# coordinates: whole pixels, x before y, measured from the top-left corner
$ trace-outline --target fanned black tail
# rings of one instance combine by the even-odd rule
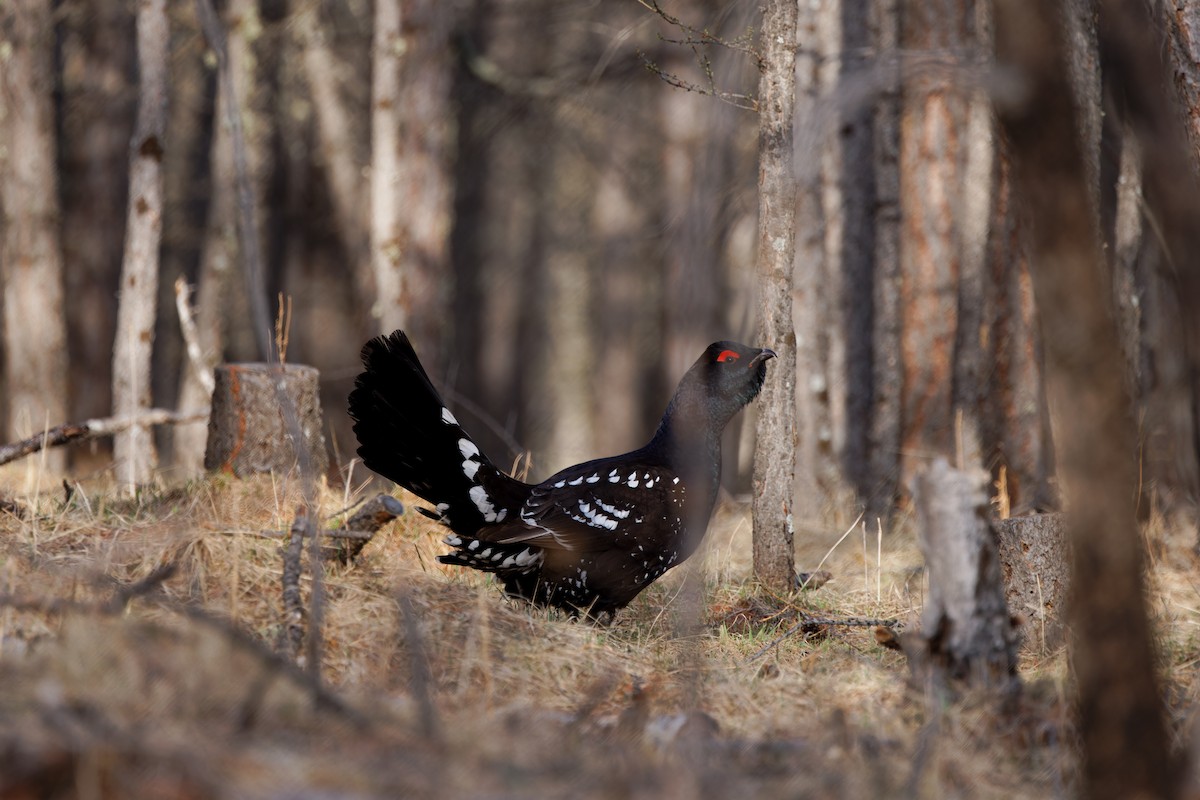
[[[406,335],[401,330],[372,340],[364,346],[361,354],[365,370],[358,377],[349,399],[349,411],[360,446],[357,451],[366,466],[435,505],[431,515],[462,536],[474,537],[484,526],[500,523],[516,515],[532,488],[502,473],[484,456],[447,407],[429,379]]]

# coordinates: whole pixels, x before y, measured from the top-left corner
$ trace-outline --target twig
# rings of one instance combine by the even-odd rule
[[[147,426],[167,424],[178,424],[199,421],[208,418],[209,408],[185,412],[178,412],[162,409],[155,409],[132,415],[88,420],[80,423],[65,423],[46,430],[26,439],[0,446],[0,466],[49,447],[59,446],[75,441],[109,436],[135,426]]]
[[[144,578],[132,584],[119,586],[115,594],[106,605],[106,610],[116,613],[122,613],[132,599],[145,596],[157,591],[163,583],[175,575],[178,570],[178,564],[174,562],[169,562],[157,568]]]
[[[283,556],[282,593],[285,619],[283,637],[284,653],[294,661],[299,655],[304,639],[304,610],[299,583],[301,571],[301,561],[304,538],[310,523],[307,508],[301,505],[297,510],[290,534],[291,538]]]
[[[747,658],[745,663],[751,663],[764,655],[796,632],[802,630],[807,633],[815,632],[822,627],[880,627],[894,629],[902,626],[901,622],[895,619],[885,618],[847,617],[842,618],[814,617],[798,611],[800,619],[787,630]]]
[[[801,582],[799,588],[802,590],[806,588],[811,577],[820,575],[821,571],[821,567],[834,551],[847,537],[854,529],[862,519],[865,512],[863,510],[847,530],[834,544],[826,553],[819,563],[814,571],[808,574],[808,578]]]
[[[251,635],[228,620],[214,615],[202,608],[173,601],[160,596],[159,601],[161,605],[223,634],[229,641],[255,656],[267,665],[310,693],[316,706],[336,712],[362,728],[371,727],[371,721],[365,714],[349,705],[340,697],[324,687],[312,674],[301,669],[286,658],[274,652]]]
[[[432,679],[429,670],[424,639],[411,601],[407,593],[402,591],[397,594],[411,663],[412,690],[417,702],[422,736],[434,741],[439,738],[439,726],[431,690]]]
[[[182,276],[175,281],[176,308],[189,362],[207,395],[211,396],[215,387],[215,381],[211,364],[207,364],[199,340],[199,336],[190,305],[190,287]]]

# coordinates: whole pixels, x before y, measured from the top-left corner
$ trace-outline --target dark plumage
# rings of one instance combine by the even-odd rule
[[[369,341],[362,350],[364,369],[348,402],[363,463],[434,505],[427,513],[451,529],[444,542],[455,549],[438,560],[495,573],[508,593],[533,602],[596,616],[615,613],[667,570],[691,556],[704,535],[719,487],[721,433],[730,419],[759,393],[773,351],[722,340],[709,346],[682,379],[650,443],[638,450],[569,467],[533,486],[501,473],[478,449],[436,392],[403,331]]]

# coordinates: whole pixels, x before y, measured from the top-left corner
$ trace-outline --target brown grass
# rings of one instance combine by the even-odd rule
[[[818,591],[791,598],[769,598],[750,582],[749,527],[745,506],[729,502],[720,509],[698,568],[676,570],[637,599],[607,628],[508,602],[487,576],[437,564],[442,531],[415,513],[383,530],[351,567],[327,565],[320,683],[274,656],[282,624],[281,542],[260,532],[287,529],[300,496],[296,485],[270,477],[249,481],[215,478],[122,501],[102,486],[85,486],[65,505],[62,491],[19,497],[25,471],[0,471],[0,496],[26,503],[29,517],[0,517],[0,795],[17,797],[425,796],[582,797],[1042,797],[1069,792],[1074,766],[1063,655],[1045,652],[1030,631],[1021,667],[1026,689],[1014,707],[1001,711],[991,698],[972,696],[938,709],[907,687],[904,657],[876,646],[869,628],[837,628],[788,637],[759,658],[751,657],[791,625],[799,609],[815,616],[913,617],[921,603],[920,558],[907,524],[884,534],[879,560],[874,528],[847,536],[824,563],[835,579]],[[1180,747],[1187,747],[1200,653],[1200,586],[1189,536],[1160,524],[1146,529],[1153,557],[1151,577],[1172,717]],[[812,570],[845,530],[810,525],[799,538],[798,566]],[[174,574],[123,605],[119,591],[176,564]],[[340,487],[322,490],[325,514],[346,505]]]

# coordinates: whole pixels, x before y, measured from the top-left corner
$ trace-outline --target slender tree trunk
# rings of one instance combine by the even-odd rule
[[[131,151],[130,192],[125,250],[120,289],[120,303],[113,359],[114,416],[130,416],[151,407],[150,378],[162,221],[162,162],[166,121],[169,32],[165,0],[141,0],[137,17],[137,45],[140,80],[138,111]],[[131,488],[150,481],[155,460],[153,442],[149,428],[136,425],[114,437],[114,450],[117,480]]]
[[[239,255],[233,138],[228,121],[231,114],[241,114],[249,152],[247,158],[253,177],[260,221],[263,217],[269,142],[261,109],[261,80],[254,48],[261,26],[258,0],[231,0],[225,12],[230,71],[240,108],[230,108],[231,100],[221,81],[217,81],[217,104],[211,146],[208,214],[197,280],[195,320],[201,362],[183,364],[177,407],[184,411],[209,405],[212,395],[199,371],[211,373],[222,358],[225,342],[224,327],[240,323],[228,309],[236,296],[233,290]],[[202,475],[208,431],[207,422],[177,425],[173,432],[172,462],[181,478]]]
[[[874,228],[870,298],[851,308],[870,307],[870,316],[860,326],[870,334],[870,372],[854,385],[869,387],[865,418],[857,423],[868,438],[860,467],[850,474],[855,477],[869,517],[889,518],[899,489],[899,464],[902,430],[903,367],[901,357],[901,257],[902,223],[900,185],[900,115],[901,103],[899,24],[899,0],[884,0],[873,3],[868,19],[875,48],[880,55],[880,94],[873,117],[873,147],[869,157],[874,169]]]
[[[1079,116],[1073,104],[1061,102],[1069,94],[1066,31],[1053,7],[1038,0],[1000,0],[996,11],[997,53],[1001,68],[1018,70],[1027,87],[1021,98],[1000,108],[1001,120],[1013,146],[1020,186],[1032,223],[1033,280],[1045,339],[1048,388],[1056,416],[1061,479],[1065,490],[1073,555],[1072,645],[1084,759],[1080,795],[1096,798],[1169,797],[1173,782],[1142,576],[1143,554],[1135,520],[1135,445],[1123,372],[1113,367],[1121,358],[1116,328],[1109,312],[1111,288],[1099,248],[1099,231],[1079,139]],[[1152,83],[1130,83],[1140,91],[1156,92]],[[1126,16],[1120,28],[1147,26]],[[1111,14],[1118,3],[1104,7]]]
[[[47,0],[19,0],[0,6],[0,41],[10,48],[0,73],[0,123],[5,155],[0,155],[0,206],[3,237],[1,257],[4,297],[4,378],[8,404],[6,424],[9,439],[23,437],[65,421],[67,409],[66,327],[63,302],[63,267],[59,236],[59,215],[53,92],[54,86],[52,4]],[[66,465],[62,452],[46,453],[47,465],[57,473]]]
[[[760,281],[759,342],[776,350],[779,357],[772,366],[759,405],[754,473],[753,532],[753,557],[755,576],[774,591],[788,591],[794,584],[793,505],[796,441],[796,338],[792,314],[793,271],[795,254],[796,189],[793,168],[793,138],[798,7],[796,0],[766,0],[763,20],[764,64],[759,93],[760,132],[758,257]]]
[[[61,3],[61,132],[59,165],[62,229],[71,233],[60,238],[66,270],[64,276],[67,297],[88,298],[88,302],[75,302],[67,318],[70,371],[67,418],[74,420],[106,416],[111,408],[111,364],[117,309],[113,289],[119,278],[123,246],[129,160],[128,150],[135,108],[133,32],[133,5],[120,0],[93,0],[87,3]],[[107,451],[111,444],[105,440],[95,445]]]
[[[403,316],[396,312],[403,307],[401,261],[404,244],[404,199],[400,193],[401,169],[400,133],[403,116],[400,68],[403,49],[401,0],[376,0],[372,52],[370,212],[370,260],[374,286],[374,293],[371,316],[385,333],[404,326]]]
[[[845,288],[841,278],[845,249],[827,250],[828,229],[824,202],[828,193],[836,198],[830,205],[837,225],[837,212],[848,207],[841,201],[843,184],[834,177],[835,189],[827,185],[832,169],[826,162],[837,158],[828,152],[842,145],[841,156],[846,153],[845,140],[834,136],[829,106],[836,91],[836,79],[828,82],[828,64],[837,64],[836,27],[828,23],[840,11],[832,4],[799,4],[795,122],[795,237],[793,318],[796,334],[796,522],[819,526],[838,502],[837,462],[834,453],[834,398],[843,382],[832,379],[840,364],[833,363],[833,340],[843,332],[839,300]],[[835,84],[828,95],[828,83]]]

